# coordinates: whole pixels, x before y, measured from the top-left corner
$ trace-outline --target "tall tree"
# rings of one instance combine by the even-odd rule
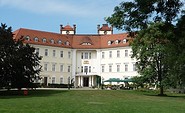
[[[169,67],[172,60],[171,55],[173,54],[167,54],[174,52],[174,44],[172,43],[175,39],[174,32],[174,28],[173,24],[176,20],[181,15],[182,9],[183,4],[181,0],[135,0],[131,2],[124,2],[120,3],[120,5],[115,7],[114,12],[110,17],[106,18],[106,21],[118,29],[124,29],[130,32],[130,36],[135,38],[132,43],[133,55],[137,60],[138,72],[145,78],[141,80],[148,80],[154,82],[156,81],[159,82],[160,90],[160,95],[163,95],[163,88],[166,78],[171,78],[170,69]],[[133,31],[139,31],[137,35],[131,32]]]
[[[23,44],[23,40],[21,37],[20,40],[15,40],[13,39],[13,35],[11,29],[11,27],[7,28],[8,27],[4,24],[1,24],[0,31],[0,55],[0,86],[3,87],[10,87],[19,88],[26,87],[30,87],[30,84],[33,83],[39,73],[41,69],[40,62],[40,57],[35,53],[35,49],[34,48],[27,44]]]

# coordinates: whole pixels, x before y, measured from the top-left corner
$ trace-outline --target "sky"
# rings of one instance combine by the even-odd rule
[[[106,24],[105,17],[111,16],[111,14],[113,14],[114,7],[119,5],[122,1],[126,1],[124,0],[0,0],[0,22],[2,23],[6,23],[7,26],[11,26],[13,31],[14,31],[20,28],[24,28],[44,31],[51,32],[59,33],[60,31],[60,23],[64,26],[69,24],[69,25],[73,26],[73,24],[76,24],[77,28],[77,34],[97,34],[97,26],[98,24],[103,25],[101,24]],[[115,29],[114,28],[114,33],[120,33],[125,31],[119,31]]]

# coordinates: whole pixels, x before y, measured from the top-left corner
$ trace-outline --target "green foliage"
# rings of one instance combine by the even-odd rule
[[[11,27],[7,28],[8,27],[4,24],[1,24],[0,31],[0,41],[1,39],[0,48],[0,87],[8,87],[8,88],[12,87],[16,88],[29,87],[33,81],[37,78],[37,76],[39,73],[41,68],[40,65],[39,59],[40,59],[34,51],[35,51],[35,49],[27,44],[23,44],[22,39],[18,40],[14,40],[13,37],[12,30],[11,32]]]
[[[123,28],[129,31],[132,30],[143,29],[147,28],[148,24],[152,22],[161,21],[165,22],[166,23],[170,23],[177,19],[178,14],[182,11],[182,7],[183,5],[181,1],[179,0],[135,0],[132,2],[124,2],[120,3],[120,5],[115,7],[114,12],[111,16],[105,19],[106,21],[115,27],[119,29],[123,29]]]

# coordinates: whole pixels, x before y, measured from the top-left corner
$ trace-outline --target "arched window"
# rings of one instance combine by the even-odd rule
[[[61,46],[62,42],[61,40],[60,40],[58,40],[58,44],[60,44]]]
[[[108,41],[108,45],[111,45],[111,41]]]
[[[44,43],[46,43],[46,38],[43,38],[42,41]]]
[[[28,36],[27,35],[24,39],[28,41],[30,41],[30,37]]]
[[[117,40],[116,39],[115,44],[118,44],[119,42],[119,40]]]
[[[35,37],[34,40],[36,42],[40,41],[39,40],[38,37]]]
[[[127,39],[123,39],[123,43],[127,43]]]
[[[69,45],[70,44],[69,41],[65,41],[67,42],[64,44]]]
[[[52,39],[50,40],[51,44],[54,44],[54,40]]]

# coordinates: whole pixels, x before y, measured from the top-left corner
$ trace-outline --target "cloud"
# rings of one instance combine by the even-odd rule
[[[0,7],[4,6],[5,7],[15,8],[20,10],[24,10],[30,12],[39,14],[56,15],[64,15],[82,17],[91,17],[96,16],[98,17],[106,15],[110,15],[110,12],[112,12],[113,8],[114,7],[112,3],[116,3],[115,0],[99,0],[98,2],[94,0],[78,0],[80,1],[74,0],[0,0]],[[118,2],[122,0],[117,0],[117,3],[120,3]]]

